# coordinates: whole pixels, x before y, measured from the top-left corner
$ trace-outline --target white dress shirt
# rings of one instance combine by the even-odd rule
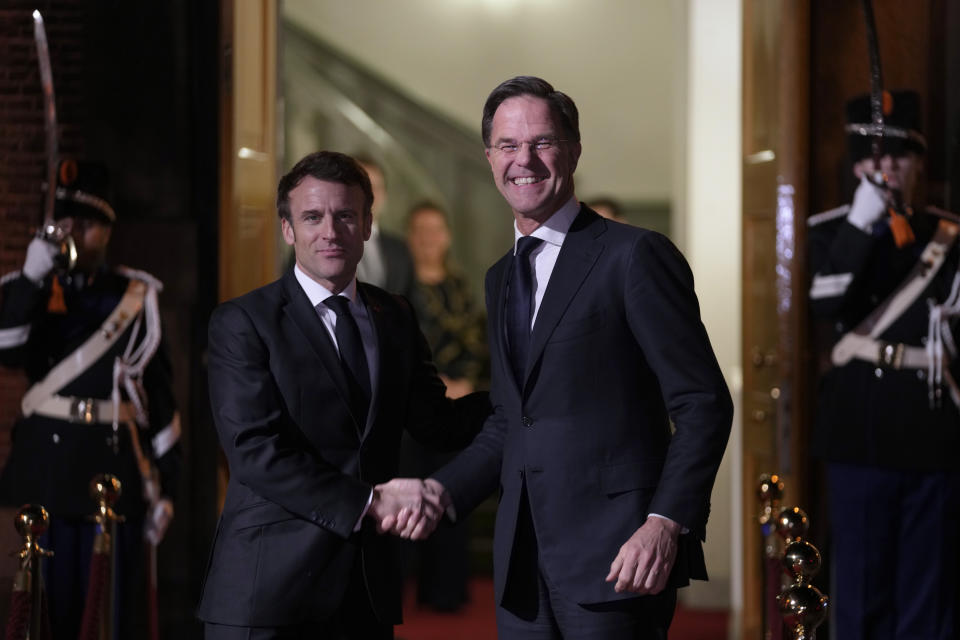
[[[566,235],[569,229],[581,209],[576,197],[572,197],[544,223],[532,232],[530,236],[544,240],[538,247],[531,251],[529,257],[532,267],[531,271],[535,295],[534,310],[531,319],[531,329],[534,324],[548,283]],[[518,241],[523,235],[519,230],[515,220],[514,225],[515,236],[514,255],[516,255]]]
[[[357,323],[367,360],[370,377],[371,403],[367,421],[373,420],[377,403],[377,387],[379,363],[376,334],[365,305],[357,293],[357,281],[355,276],[348,286],[338,295],[348,298],[350,311]],[[314,280],[300,269],[299,265],[295,265],[294,272],[296,278],[311,304],[317,311],[330,337],[339,353],[335,330],[337,319],[335,311],[322,303],[334,294]],[[372,502],[373,492],[371,491],[366,505],[353,530],[359,531],[363,519]]]

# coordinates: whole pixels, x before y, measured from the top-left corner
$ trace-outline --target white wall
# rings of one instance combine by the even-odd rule
[[[581,198],[607,192],[623,199],[667,201],[671,196],[671,140],[673,67],[670,0],[404,0],[284,0],[283,16],[306,28],[420,100],[478,132],[477,154],[482,153],[479,137],[481,110],[486,96],[500,82],[516,75],[539,75],[574,98],[580,111],[583,154],[577,172],[577,193]]]
[[[679,21],[686,23],[686,52],[681,73],[686,79],[677,104],[685,122],[678,130],[678,169],[675,184],[675,234],[692,266],[704,321],[738,410],[741,390],[741,119],[741,0],[686,0],[683,9],[676,9]],[[712,581],[694,586],[685,596],[689,604],[706,606],[729,605],[740,611],[742,551],[739,524],[740,412],[736,413],[733,432],[715,487],[706,549]]]

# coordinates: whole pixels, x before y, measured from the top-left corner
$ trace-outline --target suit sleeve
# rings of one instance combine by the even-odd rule
[[[450,462],[431,475],[447,489],[459,518],[464,517],[495,491],[498,485],[507,430],[507,425],[502,402],[499,398],[499,384],[495,376],[491,389],[490,400],[492,411],[485,421],[482,429],[469,446]],[[491,269],[486,278],[486,309],[493,309],[493,284],[496,280],[495,270]],[[495,314],[488,315],[488,335],[495,335],[492,325]]]
[[[270,353],[248,315],[239,305],[227,302],[215,311],[209,324],[209,380],[211,407],[220,442],[228,461],[231,474],[241,483],[260,496],[307,520],[312,521],[345,539],[349,536],[367,504],[372,487],[344,473],[328,462],[313,448],[286,413],[278,387],[269,367]]]
[[[648,512],[667,516],[703,538],[708,515],[711,490],[725,449],[732,422],[732,401],[700,317],[699,306],[694,290],[692,273],[680,252],[661,234],[649,233],[640,236],[634,246],[625,278],[624,302],[629,325],[660,385],[664,400],[675,429],[669,445],[663,470]]]
[[[407,404],[408,409],[405,425],[417,441],[436,450],[445,451],[459,450],[471,442],[480,430],[490,411],[488,392],[475,392],[454,400],[446,397],[446,387],[440,378],[427,342],[420,328],[412,307],[407,304],[410,315],[411,339],[414,346],[413,381],[412,391]]]

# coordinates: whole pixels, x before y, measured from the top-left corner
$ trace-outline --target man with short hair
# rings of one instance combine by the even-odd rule
[[[497,488],[500,496],[494,543],[494,570],[499,638],[664,639],[675,608],[676,589],[692,578],[706,579],[702,548],[712,487],[731,427],[732,403],[700,318],[691,272],[681,255],[666,238],[654,232],[606,221],[575,198],[573,177],[581,152],[577,108],[571,99],[540,78],[516,77],[501,84],[487,97],[482,120],[483,141],[496,186],[513,211],[515,246],[486,273],[486,289],[494,412],[472,444],[428,481],[452,516],[461,517]]]
[[[405,507],[433,522],[438,515],[424,498],[422,480],[387,480],[396,475],[401,432],[405,428],[422,443],[451,450],[469,442],[490,410],[485,392],[449,401],[408,301],[356,280],[356,268],[371,232],[372,192],[368,176],[357,162],[344,154],[322,151],[304,157],[279,181],[277,203],[283,237],[295,250],[296,264],[277,281],[219,306],[209,324],[209,387],[215,425],[230,468],[230,478],[199,608],[208,639],[313,638],[372,640],[393,638],[393,625],[400,621],[400,574],[391,539],[377,535],[376,524]]]

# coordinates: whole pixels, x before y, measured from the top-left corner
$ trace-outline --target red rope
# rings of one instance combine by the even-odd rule
[[[9,615],[6,627],[5,640],[24,640],[27,636],[29,628],[31,607],[31,595],[28,591],[16,590],[12,592]]]
[[[782,589],[782,569],[780,557],[767,557],[765,561],[766,579],[766,617],[768,625],[768,640],[782,640],[784,636],[784,625],[777,598]]]
[[[106,553],[94,553],[91,559],[88,590],[83,613],[81,629],[77,640],[96,640],[99,636],[99,629],[101,622],[101,615],[108,595],[110,562],[110,555]]]

